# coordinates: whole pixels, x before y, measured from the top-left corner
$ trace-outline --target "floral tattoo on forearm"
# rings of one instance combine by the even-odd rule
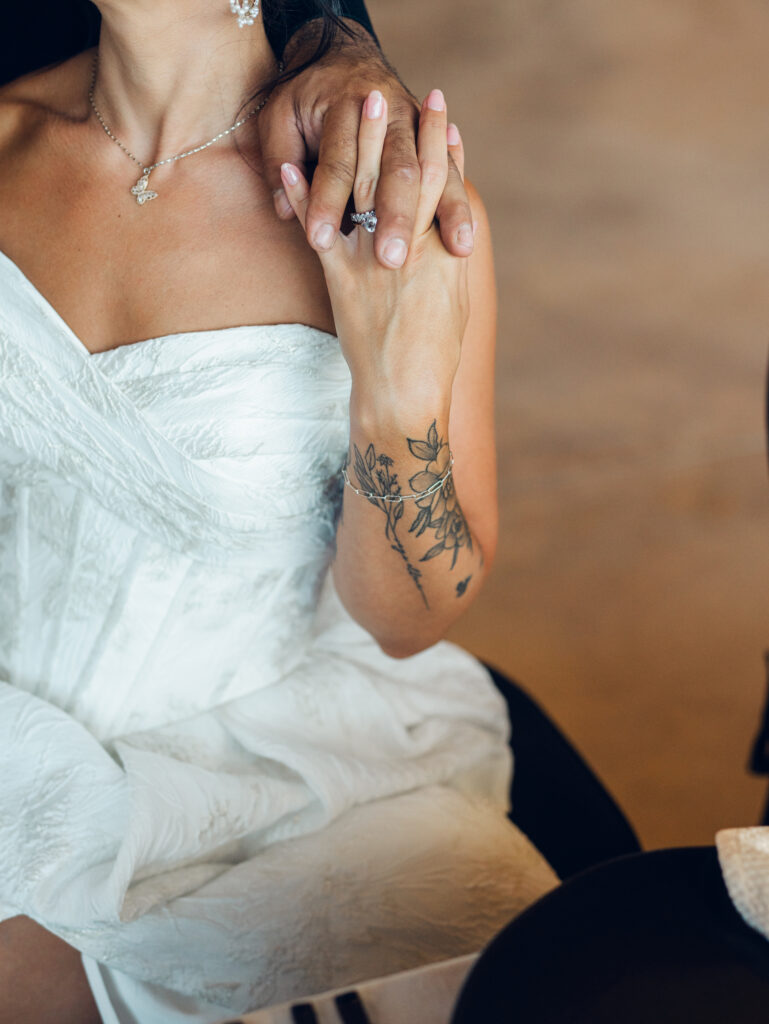
[[[396,473],[392,471],[394,460],[386,454],[377,452],[371,443],[364,454],[354,445],[353,468],[359,487],[370,496],[366,499],[386,515],[385,534],[393,550],[399,554],[425,605],[430,608],[422,581],[422,571],[414,565],[404,547],[398,533],[407,502],[391,500],[403,492]],[[457,498],[453,480],[450,475],[440,487],[415,501],[417,513],[407,531],[419,538],[429,530],[435,542],[418,561],[431,561],[445,552],[451,553],[450,571],[455,567],[460,549],[466,547],[469,552],[473,552],[472,537]],[[447,472],[450,456],[448,445],[438,434],[435,419],[423,439],[406,438],[410,453],[425,466],[408,479],[411,493],[421,493],[436,485]],[[471,579],[471,575],[456,584],[456,597],[464,596]],[[349,457],[344,466],[349,468]]]

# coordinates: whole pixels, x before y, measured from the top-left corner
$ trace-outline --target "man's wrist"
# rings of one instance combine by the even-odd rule
[[[282,56],[284,64],[289,68],[311,59],[316,51],[324,30],[324,19],[317,18],[304,22],[286,41]],[[339,19],[343,27],[338,30],[330,51],[337,54],[347,48],[364,49],[382,59],[382,54],[375,36],[354,19],[344,17]]]

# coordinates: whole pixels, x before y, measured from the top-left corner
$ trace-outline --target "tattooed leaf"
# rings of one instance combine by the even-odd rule
[[[435,474],[428,471],[421,471],[410,478],[409,482],[414,491],[421,492],[436,484],[440,478]]]
[[[466,591],[469,584],[472,578],[471,574],[464,579],[456,584],[456,593],[457,597],[463,596]]]
[[[366,465],[369,470],[373,470],[376,462],[376,457],[374,448],[373,444],[370,444],[366,452],[365,461],[366,461]]]
[[[430,428],[429,428],[427,440],[432,449],[437,451],[439,444],[435,420],[434,419]]]
[[[429,604],[422,590],[420,582],[422,573],[413,566],[409,566],[408,570],[411,577],[422,593],[423,599],[426,607],[429,608]]]
[[[431,461],[437,456],[437,451],[427,443],[423,441],[412,439],[407,439],[410,452],[417,458],[423,461]]]
[[[355,472],[360,486],[373,492],[374,488],[367,467],[359,450],[356,445],[355,450]]]
[[[404,513],[403,504],[402,502],[397,502],[394,506],[392,515],[395,522],[399,521],[402,517]]]
[[[442,544],[437,544],[432,547],[428,551],[419,561],[427,561],[439,556],[445,549],[444,545]]]
[[[429,524],[430,516],[430,509],[420,509],[420,510],[408,531],[412,532],[416,531],[416,535],[420,537]]]

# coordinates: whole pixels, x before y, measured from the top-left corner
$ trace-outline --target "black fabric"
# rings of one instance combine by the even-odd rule
[[[88,0],[36,0],[28,3],[20,0],[0,4],[0,86],[28,72],[68,58],[96,44],[98,40],[100,21],[99,10]],[[281,55],[288,39],[308,20],[317,16],[317,9],[311,0],[268,0],[264,12],[266,33],[275,52]],[[339,0],[338,9],[340,14],[359,23],[376,38],[363,0]],[[210,0],[225,5],[227,0]]]
[[[99,15],[95,7],[84,0],[70,0],[64,3],[53,0],[35,0],[35,3],[12,2],[0,3],[0,84],[4,84],[26,73],[68,58],[95,44],[98,39]]]
[[[571,744],[533,699],[516,683],[491,667],[487,666],[497,687],[506,701],[512,725],[512,745],[515,761],[511,798],[512,808],[511,819],[532,841],[563,880],[587,868],[610,859],[640,851],[640,844],[627,819],[607,790]]]
[[[672,1024],[755,1024],[769,1016],[769,943],[743,921],[728,897],[714,847],[663,850],[638,854],[603,864],[568,881],[526,910],[493,939],[473,968],[458,999],[451,1024]]]

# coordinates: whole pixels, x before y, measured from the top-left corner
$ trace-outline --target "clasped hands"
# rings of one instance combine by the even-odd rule
[[[264,165],[280,217],[297,216],[323,267],[339,340],[352,374],[351,417],[365,409],[372,432],[390,418],[394,409],[428,409],[432,416],[447,413],[469,311],[467,260],[473,249],[473,219],[463,181],[464,153],[458,129],[448,124],[445,100],[440,90],[433,90],[419,108],[366,34],[358,30],[353,45],[345,44],[330,63],[321,60],[270,98],[271,120],[262,123]],[[351,195],[358,213],[376,208],[378,224],[374,235],[359,228],[344,236],[339,230]],[[307,161],[317,147],[317,167],[310,184],[307,179]],[[291,119],[301,129],[279,138],[275,133]]]
[[[287,197],[281,175],[281,166],[288,161],[306,175],[309,163],[317,161],[306,206],[305,227],[309,244],[320,254],[333,246],[354,186],[357,166],[358,135],[364,101],[373,90],[381,92],[387,108],[387,121],[381,156],[381,175],[376,191],[377,230],[374,239],[374,253],[382,267],[402,267],[414,234],[420,200],[422,173],[417,145],[417,128],[420,116],[419,105],[398,78],[371,37],[359,26],[348,20],[351,36],[342,38],[325,57],[274,91],[259,119],[258,128],[265,175],[273,194],[276,210],[280,219],[290,219],[296,214]],[[436,215],[444,248],[455,257],[467,257],[473,252],[473,220],[459,165],[463,154],[458,132],[452,126],[445,186],[437,202]],[[287,66],[302,59],[303,53],[286,54]]]

